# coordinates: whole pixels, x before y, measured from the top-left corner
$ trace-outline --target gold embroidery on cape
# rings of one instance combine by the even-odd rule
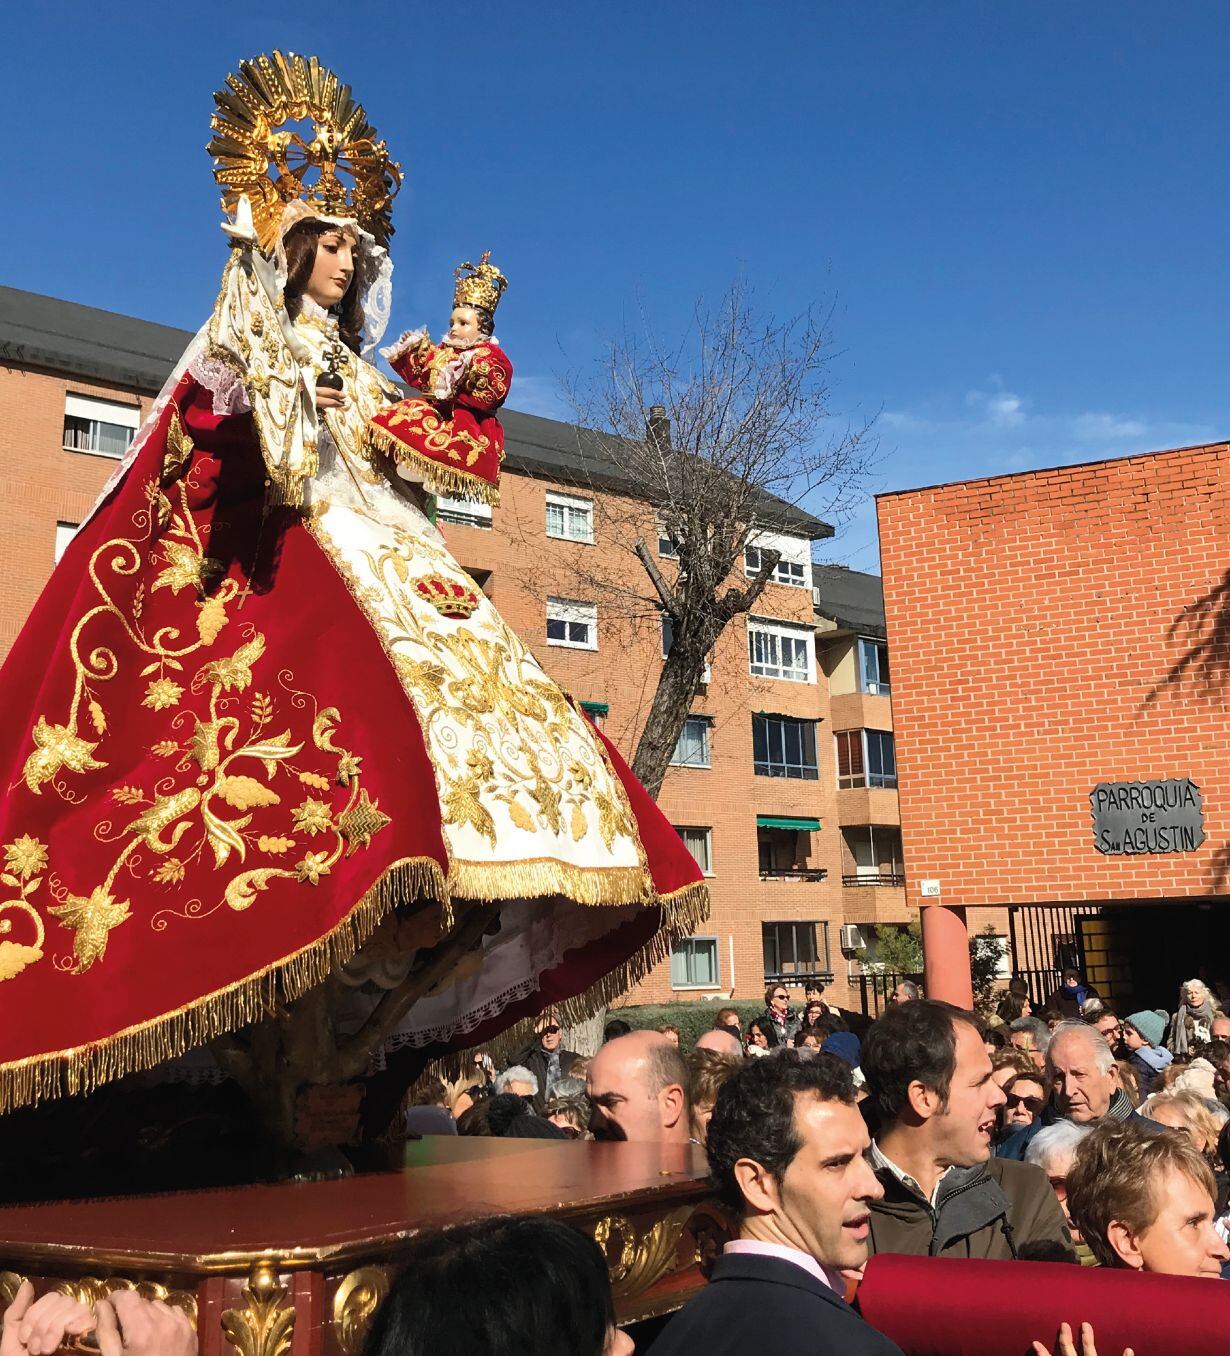
[[[27,901],[40,887],[48,862],[47,848],[37,839],[27,834],[4,846],[4,869],[0,876],[0,884],[20,892],[17,897],[0,901],[0,935],[12,932],[15,915],[25,915],[34,928],[34,941],[24,943],[7,939],[0,941],[0,982],[13,978],[29,965],[43,957],[44,925],[36,909]]]
[[[133,809],[118,830],[106,818],[94,827],[95,840],[120,847],[103,881],[78,893],[66,883],[68,868],[48,876],[48,914],[72,933],[72,957],[53,960],[58,969],[80,975],[105,958],[111,932],[134,916],[121,873],[174,890],[202,860],[216,870],[246,863],[249,852],[288,863],[250,867],[223,881],[212,906],[197,898],[156,912],[150,926],[162,932],[169,917],[201,919],[223,906],[244,910],[278,878],[315,886],[341,858],[367,846],[390,821],[361,784],[361,757],[335,742],[341,714],[292,686],[294,675],[285,669],[275,675],[290,711],[280,719],[278,697],[252,689],[267,646],[263,633],[233,621],[228,610],[241,589],[208,554],[190,507],[185,476],[194,447],[173,407],[160,482],[146,486],[147,507],[134,514],[135,537],[114,537],[93,551],[88,575],[100,599],[75,622],[68,647],[75,679],[70,709],[62,724],[38,716],[23,774],[28,790],[39,796],[46,785],[75,805],[86,798],[73,792],[66,777],[105,770],[104,750],[110,724],[104,687],[122,672],[117,645],[92,642],[87,629],[102,616],[113,619],[136,654],[150,660],[137,674],[140,705],[168,721],[166,736],[149,745],[152,758],[174,760],[169,775],[156,778],[152,787],[127,782],[110,788],[112,802]],[[49,867],[47,848],[26,834],[6,846],[0,882],[21,894],[0,902],[0,934],[8,934],[22,913],[35,930],[32,942],[0,941],[0,981],[13,978],[44,955],[44,921],[30,900]],[[123,608],[107,589],[108,574],[131,578],[147,562],[157,571],[148,593],[193,594],[196,627],[168,623],[151,632],[142,622],[147,591],[141,582]],[[227,626],[240,630],[228,653],[210,654]],[[296,740],[291,727],[310,712],[312,734]],[[81,733],[87,719],[93,739]]]
[[[557,685],[548,679],[514,631],[485,619],[482,599],[472,625],[459,624],[415,607],[410,578],[426,564],[441,578],[463,585],[470,582],[444,549],[425,536],[411,540],[403,534],[376,554],[360,552],[365,568],[361,577],[334,544],[323,521],[316,520],[310,528],[369,617],[419,715],[435,771],[444,823],[472,829],[494,848],[499,838],[491,807],[500,806],[514,828],[576,845],[595,832],[610,854],[620,840],[631,840],[644,879],[643,896],[653,895],[644,853],[622,785],[598,745]]]

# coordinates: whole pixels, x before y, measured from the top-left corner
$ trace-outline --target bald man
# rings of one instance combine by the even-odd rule
[[[737,1035],[728,1028],[715,1027],[702,1034],[695,1043],[695,1049],[705,1049],[740,1059],[743,1053],[741,1043]]]
[[[686,1067],[677,1047],[658,1032],[636,1031],[606,1043],[590,1062],[586,1076],[586,1091],[592,1106],[590,1129],[596,1139],[676,1143],[688,1143],[691,1137],[688,1102]]]

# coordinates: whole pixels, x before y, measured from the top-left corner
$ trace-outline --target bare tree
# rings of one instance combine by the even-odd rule
[[[799,531],[789,509],[815,493],[820,512],[842,517],[864,491],[874,450],[868,426],[838,425],[830,404],[829,370],[833,355],[828,316],[819,321],[810,310],[783,322],[756,314],[744,284],[734,283],[714,310],[699,302],[684,336],[667,347],[649,325],[609,343],[599,376],[568,385],[576,416],[579,459],[595,486],[613,468],[621,481],[635,487],[635,497],[595,495],[595,511],[610,539],[635,556],[639,568],[612,570],[582,554],[567,565],[577,596],[596,597],[606,610],[628,617],[663,616],[669,619],[672,638],[633,759],[633,771],[656,798],[715,643],[732,621],[753,608],[779,564],[780,552],[765,547],[756,576],[747,579],[742,568],[745,549],[763,531]],[[645,541],[649,531],[669,541],[673,558],[659,556]]]

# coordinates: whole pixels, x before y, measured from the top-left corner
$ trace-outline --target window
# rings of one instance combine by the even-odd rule
[[[754,772],[759,775],[811,780],[818,780],[818,769],[816,747],[816,722],[788,717],[758,714],[752,717]]]
[[[657,524],[658,544],[658,553],[660,557],[670,559],[678,559],[678,553],[663,523],[659,520]]]
[[[887,644],[881,641],[860,637],[858,641],[860,690],[866,693],[876,695],[890,695],[890,685]]]
[[[60,521],[56,525],[54,544],[54,562],[58,564],[66,549],[78,530],[79,524]]]
[[[598,650],[596,604],[549,597],[547,601],[547,639],[549,645]]]
[[[748,620],[749,670],[753,676],[782,679],[795,682],[814,683],[813,635],[810,629],[778,622]]]
[[[718,941],[717,937],[692,937],[675,942],[672,947],[671,958],[671,988],[720,988]]]
[[[900,827],[891,825],[872,825],[843,828],[848,857],[854,866],[853,872],[843,870],[843,885],[872,886],[900,886],[904,884],[904,875]]]
[[[133,406],[70,394],[66,396],[63,438],[63,447],[68,450],[120,458],[125,454],[139,425],[139,409]]]
[[[712,874],[712,838],[711,829],[707,827],[676,827],[675,831],[706,877]]]
[[[673,619],[664,613],[661,619],[662,627],[662,656],[664,660],[673,646]],[[706,658],[701,681],[707,685],[711,680],[711,668],[710,664]]]
[[[441,496],[436,499],[436,514],[439,522],[457,525],[467,525],[489,529],[492,525],[492,506],[483,503]]]
[[[765,984],[784,982],[800,983],[815,976],[827,982],[832,978],[829,949],[828,924],[824,921],[788,921],[762,924],[762,938]]]
[[[565,540],[589,543],[593,543],[593,506],[591,500],[548,491],[546,497],[546,531],[548,536]]]
[[[818,832],[821,826],[819,819],[774,815],[757,815],[758,866],[760,878],[812,882],[819,882],[827,879],[827,870],[809,865],[814,840],[812,835]]]
[[[772,582],[799,587],[807,587],[808,583],[806,563],[786,559],[783,554],[769,577]],[[752,578],[758,574],[763,564],[762,547],[748,544],[744,549],[745,575]]]
[[[895,788],[897,784],[894,738],[892,732],[872,730],[839,731],[835,734],[839,788],[872,787]]]
[[[675,766],[710,768],[710,718],[703,716],[694,716],[686,719],[678,737],[676,747],[671,759],[671,764]]]

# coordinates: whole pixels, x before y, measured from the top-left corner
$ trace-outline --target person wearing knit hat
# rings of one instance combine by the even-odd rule
[[[1141,1099],[1150,1095],[1163,1070],[1173,1062],[1173,1055],[1163,1045],[1169,1016],[1163,1009],[1137,1011],[1124,1020],[1123,1041],[1129,1052],[1129,1063],[1137,1075]]]
[[[822,1042],[821,1050],[841,1058],[853,1068],[857,1069],[860,1065],[861,1047],[858,1037],[853,1032],[841,1031],[830,1035]]]

